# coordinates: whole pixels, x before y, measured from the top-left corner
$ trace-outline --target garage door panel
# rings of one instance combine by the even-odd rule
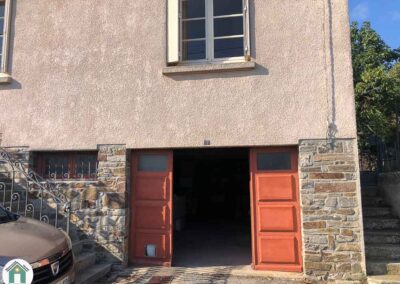
[[[148,258],[152,257],[147,254],[147,249],[151,250],[154,246],[155,250],[155,258],[162,258],[160,259],[166,258],[167,254],[167,250],[168,240],[169,236],[165,234],[153,233],[136,233],[135,256],[139,258]]]
[[[137,206],[136,209],[135,219],[137,228],[144,229],[168,229],[169,227],[170,212],[167,206]]]
[[[260,238],[260,259],[261,263],[267,264],[271,263],[278,264],[294,264],[298,263],[298,243],[297,239],[293,236],[286,237],[278,236],[265,236]]]
[[[255,269],[302,272],[301,238],[298,179],[297,149],[293,147],[273,147],[275,148],[252,149],[250,155],[251,184],[253,237],[253,266]]]
[[[141,176],[136,182],[136,200],[159,200],[166,201],[168,196],[168,192],[167,179],[165,176]]]
[[[295,200],[295,178],[291,175],[281,175],[275,176],[267,175],[269,176],[261,175],[257,178],[257,186],[259,189],[258,201],[284,201]]]
[[[170,266],[172,259],[172,182],[173,156],[172,151],[162,150],[158,151],[138,151],[133,153],[132,158],[132,176],[131,215],[129,249],[129,262],[142,265],[163,265]]]
[[[293,205],[285,206],[269,205],[271,206],[259,206],[259,228],[261,232],[291,232],[296,231],[296,209]]]

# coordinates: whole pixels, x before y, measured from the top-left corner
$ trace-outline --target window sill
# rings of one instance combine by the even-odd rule
[[[9,74],[5,73],[0,73],[0,84],[7,84],[11,83],[12,79],[12,78]]]
[[[178,75],[191,74],[206,73],[221,72],[242,71],[255,69],[256,65],[252,60],[248,62],[228,63],[217,63],[185,65],[165,67],[163,68],[162,73],[165,75]]]

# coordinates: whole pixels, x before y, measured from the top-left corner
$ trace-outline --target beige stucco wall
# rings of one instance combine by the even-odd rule
[[[125,144],[129,148],[202,147],[204,139],[209,139],[212,146],[276,145],[297,144],[299,139],[326,138],[328,119],[332,119],[333,103],[336,115],[337,137],[351,138],[356,136],[349,33],[347,0],[251,0],[252,54],[257,65],[256,70],[224,73],[166,76],[162,74],[166,55],[166,1],[106,0],[87,1],[77,0],[14,0],[12,27],[10,72],[14,80],[13,84],[0,86],[0,130],[3,134],[3,145],[27,145],[34,149],[95,149],[97,144]]]

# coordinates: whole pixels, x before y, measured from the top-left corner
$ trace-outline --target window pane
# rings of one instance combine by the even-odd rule
[[[275,153],[261,153],[257,154],[257,169],[260,170],[290,170],[291,168],[291,153],[289,152],[277,152]]]
[[[244,56],[244,47],[243,38],[241,37],[242,38],[224,39],[218,39],[214,41],[214,57],[216,58],[235,57]]]
[[[205,0],[186,0],[182,2],[182,15],[183,19],[205,17]]]
[[[2,0],[2,2],[0,2],[0,17],[4,17],[5,11],[5,4]]]
[[[4,19],[2,18],[0,18],[0,34],[3,35],[4,33]]]
[[[243,1],[241,0],[214,0],[214,16],[226,15],[233,14],[239,14],[243,13]]]
[[[205,28],[205,20],[195,20],[193,21],[184,21],[182,24],[182,38],[185,39],[192,39],[205,38],[205,33],[206,35]]]
[[[68,156],[63,156],[62,154],[58,155],[53,154],[48,156],[45,159],[45,174],[52,178],[65,178],[69,177],[72,173],[69,172],[69,163]]]
[[[138,169],[139,171],[158,172],[166,172],[168,167],[168,160],[166,155],[146,154],[141,154],[139,157],[138,165]]]
[[[219,18],[214,20],[214,36],[217,37],[221,36],[238,35],[243,35],[243,17],[234,17],[232,18]]]
[[[183,43],[182,52],[183,56],[183,60],[198,60],[205,59],[206,57],[206,45],[204,40],[200,41],[185,42]]]
[[[37,169],[41,175],[52,178],[59,179],[95,179],[97,176],[97,152],[86,151],[84,152],[62,152],[42,153],[38,153],[38,160]]]
[[[92,178],[96,177],[97,163],[97,157],[95,154],[91,155],[86,155],[78,154],[76,157],[75,161],[76,165],[75,170],[76,171],[75,176],[80,177]]]

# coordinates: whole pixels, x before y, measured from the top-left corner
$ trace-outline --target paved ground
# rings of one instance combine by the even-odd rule
[[[236,267],[229,267],[187,268],[177,267],[171,268],[159,267],[127,268],[122,271],[112,273],[107,277],[103,279],[100,283],[107,283],[124,284],[128,283],[165,284],[192,283],[201,284],[205,283],[228,284],[238,284],[242,283],[255,284],[273,283],[279,284],[304,283],[303,278],[300,274],[288,273],[267,273],[250,270],[248,267]]]

